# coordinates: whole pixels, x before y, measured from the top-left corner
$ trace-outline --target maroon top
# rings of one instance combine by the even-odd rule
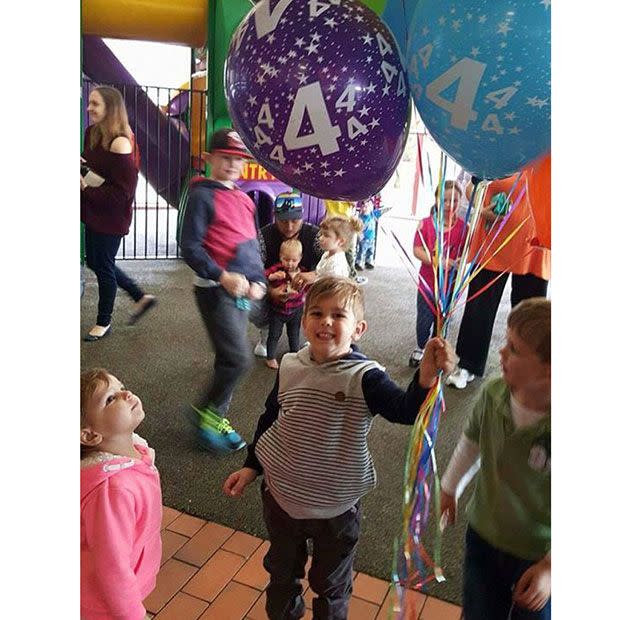
[[[309,287],[305,286],[299,291],[290,288],[292,277],[288,274],[280,261],[269,268],[265,270],[266,278],[273,273],[280,271],[286,272],[286,277],[269,282],[273,288],[277,288],[285,284],[289,284],[289,295],[287,300],[282,304],[277,303],[270,299],[271,308],[277,313],[288,316],[304,304],[307,291]],[[303,267],[299,266],[300,273],[308,271]]]
[[[131,154],[123,154],[106,151],[99,143],[92,150],[89,143],[90,127],[85,131],[83,156],[89,168],[106,180],[100,187],[86,187],[81,193],[81,221],[91,230],[98,233],[124,236],[128,233],[132,218],[132,204],[134,199],[138,178],[138,169],[135,159],[135,144]]]

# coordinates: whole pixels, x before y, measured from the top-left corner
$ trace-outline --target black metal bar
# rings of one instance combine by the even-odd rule
[[[160,116],[158,113],[157,118],[156,131],[158,147],[156,152],[157,168],[157,175],[161,180],[161,164],[160,151],[162,147],[161,144],[161,137]],[[159,221],[159,192],[157,187],[156,194],[155,219],[155,257],[158,258],[158,243]],[[160,102],[160,96],[159,87],[156,87],[156,96],[157,106]]]

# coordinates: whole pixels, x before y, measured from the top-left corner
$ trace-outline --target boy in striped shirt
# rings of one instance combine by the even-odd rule
[[[402,424],[413,424],[421,404],[440,371],[451,372],[456,356],[447,341],[435,337],[427,343],[420,366],[406,391],[396,386],[378,363],[365,357],[354,345],[367,330],[361,289],[348,278],[325,277],[316,282],[308,293],[301,323],[309,344],[298,352],[284,355],[275,385],[268,398],[243,468],[231,474],[224,483],[223,491],[230,496],[240,496],[246,486],[263,472],[262,496],[265,520],[271,544],[263,565],[270,574],[266,605],[268,618],[300,619],[305,613],[301,581],[308,555],[307,539],[313,540],[313,557],[308,579],[316,597],[313,601],[313,619],[345,619],[352,590],[352,568],[361,522],[360,498],[376,486],[376,474],[367,443],[367,436],[374,416],[378,414],[390,421]]]

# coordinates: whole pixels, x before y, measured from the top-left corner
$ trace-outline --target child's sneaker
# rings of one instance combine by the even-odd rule
[[[267,350],[265,345],[263,344],[262,340],[259,340],[254,349],[254,356],[262,358],[266,358],[267,354]]]
[[[198,443],[204,448],[213,452],[232,452],[240,449],[246,446],[246,442],[242,438],[233,428],[230,424],[227,418],[222,417],[211,408],[207,407],[201,409],[193,408],[199,415]]]
[[[356,284],[360,285],[364,285],[368,282],[368,278],[364,276],[362,276],[357,275],[354,279]]]
[[[357,263],[359,262],[355,263],[355,269],[359,271],[362,271],[364,269],[364,265],[361,263]]]
[[[423,355],[423,350],[417,347],[413,351],[409,359],[409,366],[414,368],[418,367],[422,359]]]
[[[475,375],[463,368],[457,366],[457,369],[448,377],[446,381],[446,385],[451,385],[459,389],[464,389],[468,383],[475,379]]]

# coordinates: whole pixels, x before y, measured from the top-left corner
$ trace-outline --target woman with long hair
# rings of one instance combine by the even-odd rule
[[[110,333],[113,308],[118,286],[126,291],[135,303],[129,324],[133,324],[148,310],[156,304],[156,298],[143,292],[141,288],[114,263],[122,238],[128,233],[132,218],[132,207],[138,178],[139,155],[122,96],[117,89],[106,86],[97,86],[89,93],[88,108],[90,124],[85,133],[82,157],[90,170],[105,180],[100,184],[94,182],[89,186],[81,173],[81,219],[85,226],[85,248],[87,264],[97,277],[99,294],[97,322],[84,339],[88,341],[96,341]]]

